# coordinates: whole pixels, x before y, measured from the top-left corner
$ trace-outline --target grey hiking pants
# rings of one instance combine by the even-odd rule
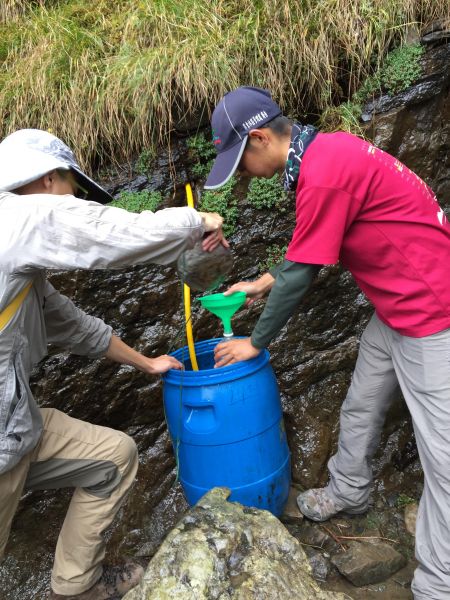
[[[412,417],[417,446],[424,474],[424,490],[420,502],[416,527],[416,557],[419,562],[412,585],[415,600],[450,600],[450,329],[422,338],[413,338],[400,335],[385,325],[374,315],[363,333],[358,357],[350,388],[341,410],[339,443],[337,452],[328,463],[331,477],[328,489],[339,508],[353,508],[367,503],[372,479],[371,460],[377,448],[382,428],[394,389],[399,384]]]
[[[75,488],[57,543],[51,581],[52,588],[56,593],[69,596],[81,593],[93,586],[102,574],[102,563],[105,553],[104,531],[110,525],[122,503],[134,479],[138,466],[137,449],[133,440],[122,432],[74,419],[55,409],[41,409],[44,425],[43,434],[36,448],[22,459],[13,469],[0,475],[0,560],[4,553],[10,530],[12,520],[23,490],[56,489],[70,486]]]

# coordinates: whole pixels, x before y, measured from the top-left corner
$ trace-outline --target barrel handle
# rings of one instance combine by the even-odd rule
[[[189,401],[183,401],[183,404],[185,408],[194,408],[198,409],[205,408],[215,408],[216,404],[213,402],[206,402],[187,400]]]

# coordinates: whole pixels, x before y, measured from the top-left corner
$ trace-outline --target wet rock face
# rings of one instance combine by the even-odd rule
[[[36,371],[31,384],[41,405],[55,407],[75,417],[125,431],[136,440],[141,454],[137,482],[117,523],[109,534],[109,559],[121,553],[151,556],[186,507],[179,485],[175,486],[175,462],[164,419],[160,378],[150,378],[128,367],[122,367],[105,360],[92,361],[53,350]],[[347,391],[358,350],[358,339],[373,310],[353,281],[351,275],[337,267],[323,269],[298,311],[269,348],[281,395],[292,458],[293,480],[305,487],[325,484],[327,477],[327,463],[337,444],[340,407]],[[183,325],[180,284],[173,268],[143,266],[121,271],[57,273],[50,274],[51,282],[85,311],[106,320],[127,343],[148,355],[160,355],[183,344]],[[407,106],[383,106],[383,111],[375,112],[369,125],[378,144],[401,159],[435,189],[443,206],[449,199],[448,72],[424,103],[408,102]],[[4,600],[35,600],[47,586],[53,552],[70,496],[69,491],[29,493],[21,503],[11,535],[8,560],[0,570]],[[417,499],[422,477],[410,421],[400,394],[395,395],[375,460],[375,490],[383,502],[391,502],[400,491]],[[230,239],[236,262],[230,282],[258,277],[258,264],[265,259],[268,245],[288,243],[295,223],[293,198],[289,202],[284,213],[256,210],[245,199],[246,181],[238,186],[240,213],[235,234]],[[109,182],[112,193],[125,189],[158,189],[169,199],[164,206],[185,204],[183,185],[190,175],[183,141],[178,141],[170,154],[161,151],[149,175],[130,180],[130,173],[123,173]],[[193,301],[194,336],[198,340],[221,336],[221,322]],[[249,335],[264,305],[260,302],[236,315],[232,323],[236,335]],[[448,52],[448,44],[435,47],[426,60],[439,71],[443,54]],[[36,553],[36,539],[43,542]],[[170,173],[176,173],[175,184]]]
[[[270,598],[306,600],[344,600],[344,595],[321,591],[312,578],[308,560],[298,541],[292,537],[279,521],[268,512],[248,508],[236,503],[227,502],[229,491],[224,488],[215,488],[200,500],[198,504],[188,512],[167,537],[147,568],[143,583],[125,596],[125,600],[159,600],[165,598],[185,600],[245,600],[249,598]]]
[[[424,39],[425,43],[445,42],[430,49],[421,60],[423,74],[417,82],[405,91],[393,97],[384,95],[367,105],[363,117],[370,122],[367,128],[368,135],[376,145],[397,157],[411,169],[417,173],[431,186],[441,203],[449,202],[450,194],[450,179],[448,175],[450,166],[450,45],[448,41],[450,31],[429,33]]]

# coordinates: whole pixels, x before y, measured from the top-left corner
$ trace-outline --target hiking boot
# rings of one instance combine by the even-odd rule
[[[352,515],[362,514],[368,510],[368,503],[354,508],[341,508],[337,506],[327,491],[327,488],[317,488],[305,491],[297,496],[297,503],[300,510],[304,516],[314,521],[320,522],[325,521],[339,513],[344,513]]]
[[[117,600],[123,597],[126,593],[140,582],[144,572],[144,568],[140,565],[130,561],[120,566],[104,566],[102,575],[98,581],[94,586],[82,593],[68,596],[58,594],[51,590],[48,597],[49,600]]]

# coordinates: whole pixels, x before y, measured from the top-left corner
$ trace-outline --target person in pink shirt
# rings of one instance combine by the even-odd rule
[[[375,307],[375,313],[363,333],[352,382],[341,410],[340,433],[337,452],[329,461],[330,480],[326,487],[302,492],[297,499],[300,510],[311,520],[323,521],[341,512],[359,514],[367,511],[372,475],[372,460],[394,389],[399,384],[411,414],[425,481],[416,524],[416,556],[419,563],[411,586],[416,600],[444,600],[450,597],[450,225],[432,190],[414,173],[395,158],[362,139],[347,133],[321,133],[311,126],[293,122],[284,116],[267,91],[257,88],[241,87],[225,95],[216,107],[212,117],[213,138],[217,151],[217,157],[205,185],[205,189],[216,189],[225,184],[236,170],[249,176],[271,177],[276,173],[284,174],[285,188],[296,192],[296,225],[283,262],[255,281],[235,283],[227,292],[246,290],[249,304],[269,293],[265,308],[250,337],[217,344],[215,355],[217,368],[254,357],[275,337],[293,313],[322,265],[340,263],[351,272],[358,285]]]

